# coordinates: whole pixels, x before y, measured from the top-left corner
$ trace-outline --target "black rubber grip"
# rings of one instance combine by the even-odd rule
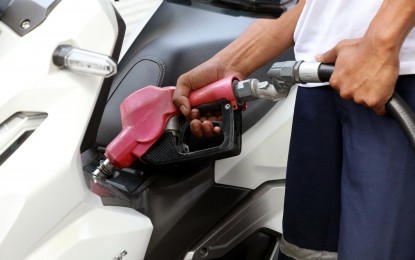
[[[242,139],[242,109],[234,110],[230,108],[230,103],[224,99],[214,104],[206,104],[205,107],[217,107],[221,108],[223,120],[220,122],[214,122],[214,125],[220,126],[223,134],[207,138],[198,138],[191,134],[190,129],[190,121],[186,121],[180,128],[178,141],[171,133],[164,133],[141,159],[145,162],[152,165],[178,165],[182,163],[190,164],[191,163],[204,163],[229,157],[238,155],[241,151]],[[205,109],[199,106],[198,109]]]
[[[413,148],[415,149],[415,114],[402,98],[395,92],[390,100],[386,105],[387,110],[391,113],[400,124],[404,131],[408,137],[411,143]],[[334,64],[322,64],[319,66],[318,73],[319,79],[323,82],[328,82],[334,70]]]
[[[323,64],[323,63],[319,66],[318,71],[318,76],[321,82],[329,82],[331,76],[334,70],[334,64]]]

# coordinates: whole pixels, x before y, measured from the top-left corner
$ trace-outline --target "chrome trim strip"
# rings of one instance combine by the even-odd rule
[[[13,146],[17,140],[23,136],[28,132],[32,132],[38,128],[42,122],[46,119],[47,115],[46,113],[34,112],[18,112],[7,119],[7,120],[0,124],[0,156]],[[20,140],[23,142],[26,140]],[[15,150],[18,148],[16,146]]]

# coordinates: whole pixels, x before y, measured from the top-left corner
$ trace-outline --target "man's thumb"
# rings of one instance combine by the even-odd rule
[[[319,62],[326,63],[335,63],[335,62],[337,58],[337,53],[334,48],[324,53],[318,55],[314,58]]]

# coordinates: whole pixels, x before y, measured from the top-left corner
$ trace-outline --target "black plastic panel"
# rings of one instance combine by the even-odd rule
[[[138,190],[129,196],[135,208],[150,218],[154,228],[146,254],[145,260],[176,259],[183,259],[189,248],[206,233],[231,209],[249,193],[249,190],[214,184],[214,176],[213,164],[205,164],[186,168],[184,167],[176,168],[172,167],[163,170],[149,169],[146,173],[148,177]]]
[[[240,255],[240,245],[247,243],[251,236],[259,231],[267,230],[267,233],[276,239],[280,236],[265,227],[280,213],[278,208],[274,205],[276,197],[280,195],[281,189],[284,187],[285,183],[281,181],[270,181],[263,184],[259,187],[251,192],[234,208],[229,210],[228,214],[200,240],[195,245],[189,252],[193,252],[193,260],[221,259],[230,255]],[[270,250],[266,249],[262,249],[257,254],[264,254],[268,255]]]
[[[12,0],[3,0],[1,1],[0,2],[0,18],[1,18],[9,5],[11,1]]]
[[[214,260],[265,260],[270,259],[275,248],[277,241],[277,236],[269,232],[263,231],[259,231],[254,233],[224,256],[219,258],[215,258]]]
[[[215,122],[222,128],[222,135],[218,135],[210,138],[197,138],[191,134],[189,121],[185,121],[181,127],[179,139],[173,137],[170,133],[165,133],[148,151],[142,158],[144,162],[154,165],[160,165],[184,163],[188,163],[212,161],[230,157],[238,155],[241,151],[242,135],[241,129],[242,123],[241,110],[234,110],[230,109],[230,103],[226,101],[220,101],[219,103],[222,114],[223,122]],[[224,108],[229,105],[228,109]]]
[[[34,29],[42,23],[46,19],[49,14],[60,1],[60,0],[47,1],[31,0],[17,0],[9,1],[7,0],[0,3],[0,16],[2,21],[9,26],[13,31],[21,36],[25,35]],[[7,3],[7,8],[5,9],[6,5]]]
[[[113,206],[130,207],[149,217],[153,225],[153,231],[145,256],[145,260],[158,260],[162,259],[181,260],[194,244],[213,228],[230,210],[234,208],[249,194],[250,190],[241,188],[214,184],[214,163],[196,164],[177,167],[173,166],[165,167],[156,167],[139,164],[134,165],[135,170],[121,171],[113,178],[104,183],[100,181],[93,180],[91,173],[99,163],[101,157],[92,149],[82,155],[82,159],[84,163],[85,179],[90,190],[100,196],[105,206]]]

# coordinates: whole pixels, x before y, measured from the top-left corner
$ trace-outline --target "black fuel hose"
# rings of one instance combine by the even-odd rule
[[[392,96],[392,97],[386,105],[387,111],[391,113],[399,123],[408,137],[411,143],[413,148],[415,149],[415,114],[412,110],[402,98],[395,91]],[[318,71],[318,76],[321,82],[328,82],[334,70],[334,65],[330,64],[320,64]]]

